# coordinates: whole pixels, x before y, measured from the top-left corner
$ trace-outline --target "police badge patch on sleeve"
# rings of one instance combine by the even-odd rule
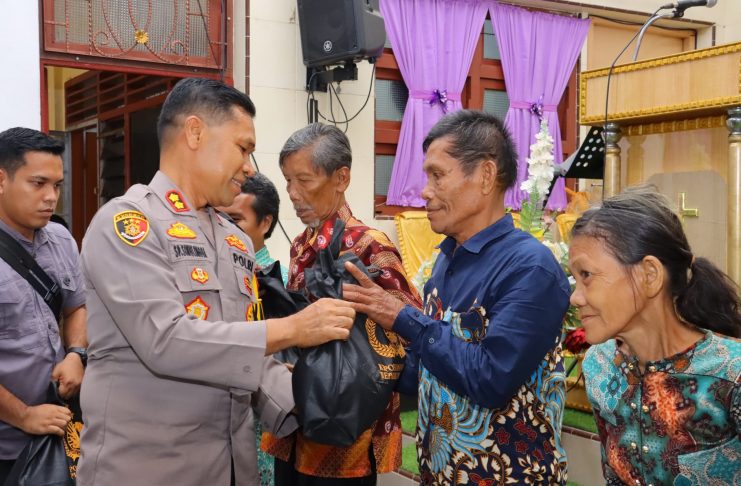
[[[149,224],[147,218],[141,212],[135,211],[124,211],[114,215],[114,226],[117,236],[126,243],[131,246],[136,246],[145,239],[149,231]]]

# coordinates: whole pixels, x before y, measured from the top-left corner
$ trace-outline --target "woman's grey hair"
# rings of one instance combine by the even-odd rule
[[[293,133],[285,143],[279,155],[279,164],[282,168],[286,157],[311,146],[312,162],[315,169],[320,170],[328,175],[342,167],[351,168],[352,156],[350,144],[346,135],[335,126],[318,123],[313,123]]]

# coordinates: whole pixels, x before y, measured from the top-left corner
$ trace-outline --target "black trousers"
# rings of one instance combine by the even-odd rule
[[[295,470],[292,464],[275,458],[275,486],[375,486],[377,481],[377,477],[376,473],[360,478],[328,478],[305,475]]]
[[[0,485],[3,485],[11,470],[16,460],[0,460]]]

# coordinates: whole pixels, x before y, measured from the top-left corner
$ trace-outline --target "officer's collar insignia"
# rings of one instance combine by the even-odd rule
[[[196,233],[187,226],[181,222],[171,223],[171,227],[167,230],[167,234],[172,237],[180,239],[193,239],[197,237]]]
[[[178,212],[186,212],[191,210],[178,190],[169,190],[165,195],[165,199],[170,206],[173,211]]]
[[[185,306],[187,314],[201,320],[205,320],[207,319],[210,308],[203,299],[199,296],[198,296]]]
[[[243,241],[239,238],[232,234],[225,237],[225,240],[227,244],[244,252],[247,252],[247,248]]]
[[[206,271],[199,267],[194,267],[191,273],[191,278],[195,281],[204,284],[209,280],[209,276]]]
[[[114,215],[114,226],[117,236],[128,245],[132,246],[136,246],[145,239],[149,231],[149,224],[147,218],[141,212],[135,211],[123,211]]]

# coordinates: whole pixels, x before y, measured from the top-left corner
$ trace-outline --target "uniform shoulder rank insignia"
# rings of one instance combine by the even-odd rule
[[[127,244],[131,246],[136,246],[145,239],[149,231],[149,223],[146,217],[141,212],[135,211],[123,211],[114,215],[114,228],[118,237]]]
[[[185,212],[190,210],[183,197],[177,190],[171,190],[166,193],[165,198],[168,203],[175,212]]]
[[[191,273],[191,278],[195,281],[204,284],[209,280],[209,276],[206,271],[199,267],[194,267]]]
[[[187,304],[186,304],[185,308],[188,315],[192,316],[198,319],[205,320],[207,319],[210,308],[203,299],[199,295],[197,297]]]
[[[227,244],[244,252],[247,252],[247,248],[245,244],[241,239],[234,235],[230,235],[224,238]]]
[[[167,234],[172,237],[182,239],[193,239],[197,237],[196,233],[183,223],[177,222],[171,224],[171,227],[167,230]]]

